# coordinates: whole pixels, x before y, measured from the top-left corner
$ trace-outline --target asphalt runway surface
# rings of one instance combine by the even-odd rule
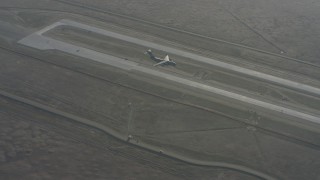
[[[210,86],[185,79],[164,73],[140,66],[138,64],[91,50],[52,39],[44,37],[42,34],[58,26],[67,25],[91,31],[95,33],[99,33],[107,36],[111,36],[122,40],[142,44],[148,47],[165,51],[170,53],[174,52],[189,58],[201,60],[201,56],[199,56],[189,53],[172,49],[171,48],[140,40],[130,37],[117,34],[68,20],[62,20],[47,27],[19,41],[21,44],[42,50],[47,50],[54,49],[68,53],[88,59],[91,59],[95,61],[104,63],[112,66],[126,70],[133,70],[148,74],[146,76],[153,75],[177,83],[218,94],[223,96],[255,105],[275,112],[279,112],[284,114],[298,118],[316,123],[320,123],[320,118],[316,116],[311,115],[301,112],[265,102],[227,91]],[[258,78],[262,78],[279,84],[286,85],[317,94],[319,89],[299,83],[286,80],[265,74],[260,74],[256,71],[250,72],[250,70],[224,63],[220,64],[225,68],[248,73],[250,75]],[[207,58],[206,64],[212,62],[215,65],[220,62]]]
[[[201,56],[172,48],[158,44],[146,41],[131,37],[115,33],[90,26],[72,21],[68,20],[62,20],[49,26],[35,33],[34,35],[41,35],[46,32],[58,26],[66,25],[67,26],[71,26],[90,31],[107,36],[110,36],[118,39],[136,44],[141,45],[154,49],[161,50],[165,52],[178,55],[184,57],[193,59],[202,62],[214,65],[215,66],[241,73],[242,74],[251,76],[267,81],[291,88],[296,89],[317,95],[320,95],[320,89],[301,83],[288,80],[273,76],[269,74],[266,74],[237,66]],[[53,47],[49,47],[45,48],[44,44],[36,46],[38,48],[49,49]],[[24,39],[19,42],[24,43]],[[31,47],[35,47],[35,45],[30,45]]]

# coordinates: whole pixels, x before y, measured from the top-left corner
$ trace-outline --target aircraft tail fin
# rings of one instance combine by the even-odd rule
[[[169,55],[166,55],[164,59],[164,61],[170,61]]]

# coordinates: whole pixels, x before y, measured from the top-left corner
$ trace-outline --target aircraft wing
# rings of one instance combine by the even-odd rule
[[[164,60],[158,63],[153,65],[153,66],[157,66],[165,63],[168,62]]]

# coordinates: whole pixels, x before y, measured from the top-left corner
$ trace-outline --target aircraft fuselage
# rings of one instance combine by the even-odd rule
[[[149,55],[151,59],[157,63],[164,61],[164,59],[159,58],[153,55],[154,54],[150,51],[152,50],[149,50],[145,52]],[[170,60],[168,61],[164,62],[166,63],[161,64],[162,66],[165,65],[171,65],[175,66],[176,64],[174,61]]]

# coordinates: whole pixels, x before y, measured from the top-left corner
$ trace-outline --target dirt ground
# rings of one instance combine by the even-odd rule
[[[266,176],[251,173],[252,169],[273,179],[319,179],[320,157],[319,125],[236,101],[176,84],[169,81],[136,72],[125,71],[100,63],[54,50],[41,51],[16,43],[22,38],[61,19],[70,19],[131,36],[184,50],[233,64],[319,87],[319,53],[317,49],[319,28],[317,2],[308,2],[301,3],[291,0],[279,2],[271,1],[252,2],[248,0],[234,2],[224,1],[111,1],[107,2],[76,0],[66,2],[58,0],[46,1],[29,0],[25,1],[4,1],[0,3],[0,91],[29,101],[19,100],[0,95],[0,179],[217,179],[222,180],[237,179],[262,179]],[[64,27],[47,32],[46,36],[138,63],[145,67],[224,89],[237,93],[319,116],[320,96],[284,87],[280,84],[273,84],[201,63],[196,60],[173,56],[178,67],[152,67],[153,63],[143,53],[147,47],[132,44],[112,38],[99,36],[75,29]],[[131,138],[126,141],[119,140],[101,128],[106,127]],[[77,121],[74,115],[99,125],[95,127]],[[217,162],[228,166],[205,166],[195,162]],[[65,116],[46,109],[53,108],[73,116]],[[30,102],[38,103],[49,108],[40,108]],[[166,52],[154,50],[159,57]],[[157,151],[143,147],[157,147]]]

